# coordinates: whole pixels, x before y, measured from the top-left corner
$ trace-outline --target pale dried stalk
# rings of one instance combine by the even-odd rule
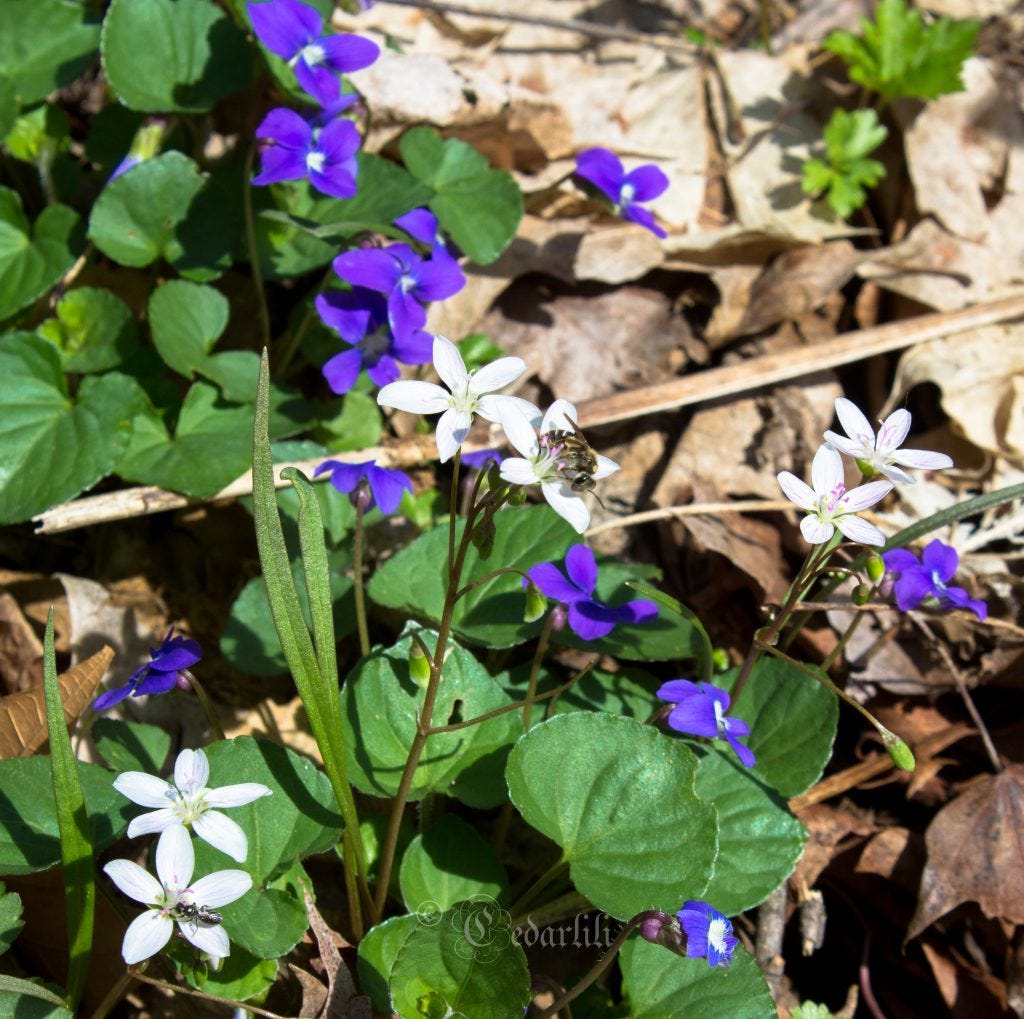
[[[579,405],[580,424],[587,428],[631,419],[725,397],[795,379],[913,345],[1024,316],[1024,293],[954,311],[934,313],[849,333],[822,344],[759,357],[733,365],[701,371],[672,381],[606,396]],[[37,533],[51,533],[183,507],[192,503],[209,502],[251,494],[251,476],[247,473],[208,500],[195,500],[151,486],[85,497],[53,508],[33,518],[38,524]],[[403,468],[437,457],[432,440],[417,436],[386,447],[379,447],[296,463],[307,474],[326,459],[360,462],[375,459],[381,466]],[[465,446],[467,450],[487,448],[486,440]],[[279,470],[275,467],[275,482],[280,488]]]

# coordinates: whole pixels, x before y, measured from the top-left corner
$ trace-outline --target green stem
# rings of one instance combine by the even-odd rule
[[[551,632],[553,627],[554,613],[549,612],[538,640],[531,666],[526,695],[523,702],[523,720],[524,732],[529,730],[533,705],[537,701],[536,694],[539,677],[540,667],[548,649]]]
[[[825,659],[820,666],[823,672],[828,673],[838,658],[842,653],[859,626],[866,613],[862,612],[855,612],[853,618],[835,646]],[[873,584],[868,599],[877,591],[879,584]]]
[[[281,378],[285,375],[286,371],[306,334],[317,318],[315,303],[315,298],[325,290],[333,275],[333,268],[329,268],[318,285],[301,322],[298,328],[294,332],[287,335],[281,342],[275,358],[276,368],[276,377]]]
[[[451,482],[449,508],[449,526],[447,567],[449,588],[453,590],[457,583],[453,574],[456,540],[456,511],[458,495],[458,484],[461,462],[461,446],[457,449],[454,462]],[[467,513],[466,531],[469,532],[470,523]]]
[[[509,913],[517,916],[522,914],[527,906],[569,865],[564,855],[560,855],[545,871],[536,878],[533,882],[508,909]]]
[[[186,669],[182,672],[196,696],[202,708],[216,739],[223,741],[226,737],[224,731],[211,700],[202,685],[197,678],[191,671]]]
[[[135,981],[135,975],[131,969],[127,969],[114,983],[110,988],[100,1003],[91,1014],[90,1019],[104,1019],[121,1000],[128,988]]]
[[[363,499],[357,499],[355,509],[355,515],[353,541],[353,574],[355,609],[360,651],[363,657],[369,656],[370,648],[364,594],[363,567]]]
[[[244,171],[245,179],[243,185],[243,203],[247,244],[252,276],[253,286],[258,305],[262,342],[262,347],[269,349],[271,341],[271,331],[269,311],[265,292],[259,253],[256,237],[251,182],[253,163],[257,148],[255,141],[250,147],[247,154]]]
[[[511,567],[501,567],[466,585],[456,593],[456,602],[473,590],[493,580],[502,575],[509,573],[513,573],[527,579],[527,575],[525,571]]]

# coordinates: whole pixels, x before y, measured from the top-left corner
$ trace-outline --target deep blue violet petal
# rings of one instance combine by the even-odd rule
[[[618,202],[620,189],[624,174],[621,162],[615,154],[604,148],[592,148],[582,152],[577,156],[576,173],[602,191],[614,202]]]
[[[952,579],[955,574],[959,564],[959,556],[954,547],[944,544],[940,539],[933,539],[925,548],[921,557],[923,566],[931,573],[936,573],[941,581],[946,582]]]
[[[320,42],[325,54],[324,63],[336,74],[345,74],[359,70],[369,66],[376,61],[380,53],[379,45],[370,40],[356,34],[336,34],[324,37]]]
[[[323,365],[322,373],[330,388],[335,394],[342,395],[346,393],[354,386],[362,367],[362,352],[358,349],[349,349],[333,356]]]
[[[566,572],[570,580],[588,595],[592,594],[598,578],[598,572],[593,552],[586,546],[582,544],[574,544],[569,550],[565,558]]]
[[[586,594],[575,585],[552,563],[540,563],[527,570],[527,576],[546,597],[567,604],[586,599]]]

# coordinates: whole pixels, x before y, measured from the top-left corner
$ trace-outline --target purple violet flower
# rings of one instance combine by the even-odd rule
[[[408,234],[415,240],[429,247],[433,256],[444,255],[455,257],[462,253],[449,242],[440,227],[438,219],[429,209],[420,207],[412,210],[395,219],[393,224]]]
[[[396,243],[383,248],[358,249],[345,252],[334,258],[333,267],[338,276],[352,285],[364,287],[386,295],[388,319],[395,338],[404,338],[423,327],[426,321],[426,312],[421,302],[443,300],[464,288],[466,280],[457,262],[449,256],[425,260],[406,244]]]
[[[379,47],[370,40],[351,34],[323,34],[323,20],[316,8],[296,0],[272,0],[268,3],[248,3],[247,10],[255,32],[261,43],[292,66],[302,89],[323,106],[328,106],[337,100],[340,92],[339,75],[362,69],[373,63],[379,55]]]
[[[374,500],[383,514],[390,515],[396,510],[401,501],[403,491],[413,492],[413,485],[408,476],[400,470],[379,468],[373,460],[356,464],[327,460],[316,469],[314,476],[330,471],[331,475],[329,481],[336,490],[344,494],[353,493],[364,478],[368,484]]]
[[[400,339],[392,335],[388,325],[387,302],[380,293],[356,286],[350,291],[334,291],[319,295],[315,303],[318,314],[327,327],[336,330],[344,341],[353,346],[333,356],[323,365],[322,372],[332,391],[339,395],[348,392],[355,383],[360,371],[365,368],[375,385],[382,387],[398,379],[400,375],[398,361],[408,364],[423,364],[431,361],[433,337],[422,330],[415,330]]]
[[[256,130],[256,137],[274,143],[262,151],[262,170],[252,181],[256,186],[308,178],[313,187],[325,194],[340,199],[350,198],[356,194],[358,166],[355,156],[361,140],[355,125],[349,120],[339,118],[319,129],[294,111],[286,108],[275,108],[268,113]]]
[[[103,711],[129,696],[167,693],[176,685],[179,672],[189,668],[202,659],[202,648],[198,642],[181,636],[173,636],[175,628],[171,627],[160,646],[150,649],[150,660],[134,671],[124,685],[104,692],[93,703],[93,711]]]
[[[568,606],[568,620],[570,628],[583,640],[594,640],[608,635],[618,623],[636,624],[656,617],[658,610],[656,603],[646,600],[634,600],[619,606],[610,606],[595,599],[592,595],[599,575],[593,552],[583,544],[575,544],[569,550],[565,559],[566,575],[553,563],[540,563],[527,570],[528,578],[544,595]]]
[[[687,900],[677,914],[680,925],[687,937],[686,956],[692,958],[706,957],[710,967],[728,967],[738,941],[734,936],[731,922],[721,913],[705,902],[697,900]]]
[[[473,469],[481,469],[490,463],[501,464],[504,458],[502,454],[496,449],[484,449],[467,453],[463,453],[461,461],[463,467]]]
[[[618,215],[647,229],[660,238],[667,237],[666,232],[657,225],[652,214],[637,203],[650,201],[660,196],[669,187],[669,179],[655,164],[645,164],[626,173],[620,159],[609,150],[598,147],[587,149],[577,155],[576,173],[601,191],[611,200]]]
[[[946,586],[958,570],[959,558],[956,549],[935,538],[923,550],[920,560],[909,550],[897,549],[884,553],[882,557],[887,571],[897,575],[894,591],[898,608],[903,612],[915,608],[927,599],[935,599],[941,608],[962,608],[974,612],[980,621],[987,618],[987,606],[984,601],[971,599],[967,591],[960,587]]]
[[[750,728],[746,722],[738,718],[730,718],[726,716],[731,700],[729,694],[724,690],[704,682],[696,683],[682,678],[665,682],[655,695],[673,705],[667,719],[668,727],[682,733],[715,739],[724,737],[745,767],[752,767],[757,759],[753,752],[739,741],[750,734]]]

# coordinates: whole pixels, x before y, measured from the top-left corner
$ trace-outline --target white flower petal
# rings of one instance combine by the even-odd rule
[[[863,458],[867,451],[862,444],[840,435],[832,431],[826,431],[823,436],[826,442],[842,453],[853,458]]]
[[[816,506],[817,498],[814,491],[803,481],[790,472],[784,470],[776,476],[784,495],[802,509],[810,510]]]
[[[194,870],[194,852],[188,832],[182,824],[175,824],[164,829],[159,838],[156,851],[156,866],[157,874],[165,889],[179,892],[188,886]]]
[[[914,468],[936,470],[952,467],[954,462],[948,455],[937,452],[913,449],[898,449],[891,454],[891,458],[895,463]]]
[[[569,400],[557,399],[544,414],[540,430],[542,434],[555,430],[573,431],[573,423],[578,423],[578,417],[576,407]]]
[[[377,405],[420,414],[434,414],[443,412],[450,404],[450,394],[443,388],[433,383],[414,380],[404,380],[386,384],[377,395]]]
[[[205,876],[194,883],[191,888],[193,902],[215,908],[231,903],[245,895],[253,886],[252,878],[247,872],[236,869],[225,869]]]
[[[898,409],[888,416],[881,425],[876,442],[876,449],[883,455],[890,453],[898,447],[906,437],[910,430],[912,418],[910,413],[904,409]]]
[[[167,944],[173,932],[173,923],[170,918],[150,909],[132,921],[125,934],[122,946],[122,955],[126,964],[133,965],[142,961],[157,953]]]
[[[870,449],[874,447],[875,431],[868,419],[858,407],[851,401],[845,398],[838,398],[835,402],[836,413],[847,435],[859,444]]]
[[[528,458],[536,456],[539,451],[539,445],[537,435],[524,414],[515,406],[510,404],[501,406],[500,410],[501,414],[500,423],[511,446],[524,456]]]
[[[180,792],[186,795],[193,794],[205,788],[209,779],[209,765],[205,754],[201,749],[195,750],[183,749],[176,758],[174,769],[175,784]]]
[[[805,516],[801,521],[800,528],[805,540],[812,544],[820,544],[829,540],[833,535],[835,528],[831,522],[823,522],[814,514]]]
[[[506,458],[500,466],[500,475],[502,479],[511,484],[527,486],[537,484],[539,480],[536,475],[533,463],[529,460],[520,458]]]
[[[543,494],[549,505],[571,525],[578,533],[583,534],[589,525],[590,521],[590,511],[579,495],[573,492],[571,488],[562,481],[542,481],[541,486]]]
[[[481,368],[471,376],[469,385],[470,391],[473,395],[495,392],[519,378],[528,368],[522,358],[509,356],[500,358]]]
[[[143,806],[154,808],[166,807],[175,797],[174,788],[164,780],[142,772],[131,771],[119,774],[112,783],[114,788],[133,802]]]
[[[530,423],[534,428],[541,423],[541,414],[538,408],[528,401],[521,398],[496,394],[487,394],[478,398],[475,411],[486,420],[496,423],[500,423],[503,415],[509,409],[518,410]]]
[[[812,463],[812,487],[817,495],[826,495],[830,493],[840,484],[844,481],[844,475],[841,456],[838,451],[827,445],[822,445],[817,450]]]
[[[230,942],[226,931],[220,926],[211,926],[195,925],[189,920],[179,921],[179,928],[186,939],[201,951],[217,958],[224,958],[230,954]]]
[[[853,515],[846,515],[835,518],[835,525],[846,537],[857,543],[880,546],[884,546],[886,541],[885,535],[874,525]]]
[[[205,804],[211,808],[228,808],[247,804],[255,800],[272,794],[272,790],[260,783],[240,783],[208,790],[204,799]]]
[[[164,893],[164,889],[152,875],[138,864],[124,859],[115,859],[110,861],[103,867],[103,871],[123,893],[135,900],[151,906],[160,901]]]
[[[436,335],[433,342],[433,362],[435,370],[440,378],[452,392],[462,388],[465,384],[469,376],[463,359],[456,346],[444,336]]]
[[[881,464],[876,467],[880,474],[897,484],[911,485],[916,483],[916,479],[898,467],[891,464]]]
[[[248,847],[245,832],[238,824],[219,811],[209,810],[193,820],[192,827],[197,836],[240,863],[245,861]]]
[[[436,429],[435,439],[438,449],[440,462],[444,463],[453,457],[467,436],[472,422],[472,414],[451,408],[444,412],[438,421]]]
[[[131,821],[127,830],[127,838],[134,838],[140,835],[158,833],[173,824],[181,824],[180,819],[172,808],[166,807],[158,810],[145,813],[138,816]]]
[[[609,458],[599,454],[596,455],[598,466],[592,475],[594,480],[601,480],[620,470],[620,465]]]
[[[875,504],[891,491],[895,485],[890,481],[876,480],[849,490],[842,501],[844,511],[851,512],[858,512]]]

